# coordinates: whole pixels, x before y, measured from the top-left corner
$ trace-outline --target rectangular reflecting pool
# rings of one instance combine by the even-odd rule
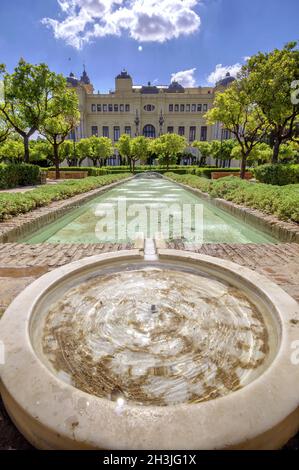
[[[197,234],[202,232],[202,243],[277,243],[276,239],[218,208],[191,192],[174,183],[162,178],[153,178],[139,177],[128,181],[110,190],[77,208],[73,208],[70,212],[25,238],[19,240],[19,242],[34,244],[41,243],[83,243],[126,242],[131,240],[134,232],[143,232],[146,237],[152,237],[158,232],[162,232],[165,239],[175,239],[180,238],[186,241],[194,242]]]

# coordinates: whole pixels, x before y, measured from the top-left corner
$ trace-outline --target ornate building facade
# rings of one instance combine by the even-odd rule
[[[114,144],[119,140],[120,135],[126,133],[132,136],[143,135],[150,138],[157,137],[164,133],[176,133],[186,137],[187,142],[191,145],[194,140],[209,141],[215,139],[228,138],[219,125],[209,126],[204,117],[205,113],[213,106],[216,91],[229,85],[234,79],[228,75],[213,87],[203,87],[185,88],[175,81],[166,86],[157,86],[150,83],[142,86],[135,86],[131,77],[124,69],[115,79],[115,90],[106,94],[94,93],[94,88],[85,70],[79,80],[71,73],[67,80],[70,86],[75,87],[79,97],[81,121],[73,137],[76,140],[94,135],[110,137]]]

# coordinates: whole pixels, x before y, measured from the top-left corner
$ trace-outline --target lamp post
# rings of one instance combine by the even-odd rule
[[[138,113],[138,111],[136,108],[136,116],[134,121],[136,128],[135,136],[137,137],[139,134],[139,129],[140,121]]]

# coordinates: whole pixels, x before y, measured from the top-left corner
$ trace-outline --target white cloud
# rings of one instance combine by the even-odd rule
[[[214,71],[209,75],[207,79],[208,83],[213,84],[213,85],[218,81],[224,78],[225,78],[226,74],[230,73],[231,76],[236,77],[239,71],[241,70],[242,66],[239,62],[235,64],[230,66],[224,66],[221,64],[216,65],[216,67]]]
[[[196,80],[194,76],[196,69],[197,68],[193,68],[191,69],[177,72],[172,74],[171,77],[171,82],[175,81],[179,83],[183,86],[187,88],[191,88],[196,86]]]
[[[139,46],[138,49],[138,51],[142,52],[143,51],[143,47],[141,46]]]
[[[140,42],[152,41],[161,42],[181,36],[192,34],[200,28],[200,18],[194,9],[200,0],[57,0],[62,13],[65,17],[62,21],[51,18],[43,18],[42,23],[53,29],[55,38],[64,40],[67,44],[79,49],[95,38],[111,35],[120,36],[124,31],[128,32],[130,37]]]

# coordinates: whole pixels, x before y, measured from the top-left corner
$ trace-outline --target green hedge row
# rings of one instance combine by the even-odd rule
[[[211,175],[213,172],[236,173],[240,173],[240,168],[226,168],[206,167],[194,167],[187,170],[187,173],[210,179],[211,179]]]
[[[18,186],[23,186],[34,185],[40,183],[40,171],[39,167],[34,165],[28,164],[0,164],[0,189],[9,189],[14,188]]]
[[[74,171],[88,171],[88,176],[98,176],[108,174],[124,174],[129,172],[130,170],[128,166],[122,167],[116,166],[114,167],[61,167],[59,171],[65,171],[69,172]],[[154,171],[158,172],[162,174],[166,173],[168,171],[172,171],[178,174],[186,174],[189,168],[190,169],[194,167],[181,166],[177,166],[173,167],[169,167],[169,170],[165,167],[151,166],[153,167],[147,166],[139,166],[135,168],[135,174],[142,173],[148,171]],[[55,167],[50,167],[46,169],[50,171],[55,171]]]
[[[173,180],[201,190],[202,191],[209,194],[213,197],[222,198],[233,202],[237,204],[243,205],[260,210],[268,214],[272,214],[283,220],[289,220],[299,223],[299,184],[295,184],[282,187],[260,183],[253,183],[233,177],[228,177],[213,181],[193,175],[177,175],[173,173],[167,173],[167,176]]]
[[[129,176],[129,174],[122,174],[118,175],[107,175],[96,177],[90,177],[79,180],[72,180],[52,185],[45,185],[41,187],[25,193],[0,193],[0,222],[6,219],[19,214],[28,212],[42,206],[45,206],[55,201],[69,198],[78,194],[86,192],[112,183],[123,179]]]
[[[257,180],[263,183],[280,186],[299,183],[299,165],[274,164],[266,164],[255,168],[254,173]]]
[[[88,176],[98,176],[110,174],[110,173],[109,169],[102,167],[62,167],[61,166],[60,171],[66,172],[81,171],[86,171],[88,172]],[[55,167],[49,167],[48,168],[44,168],[41,170],[55,171]],[[128,173],[128,169],[126,169],[125,172]]]

